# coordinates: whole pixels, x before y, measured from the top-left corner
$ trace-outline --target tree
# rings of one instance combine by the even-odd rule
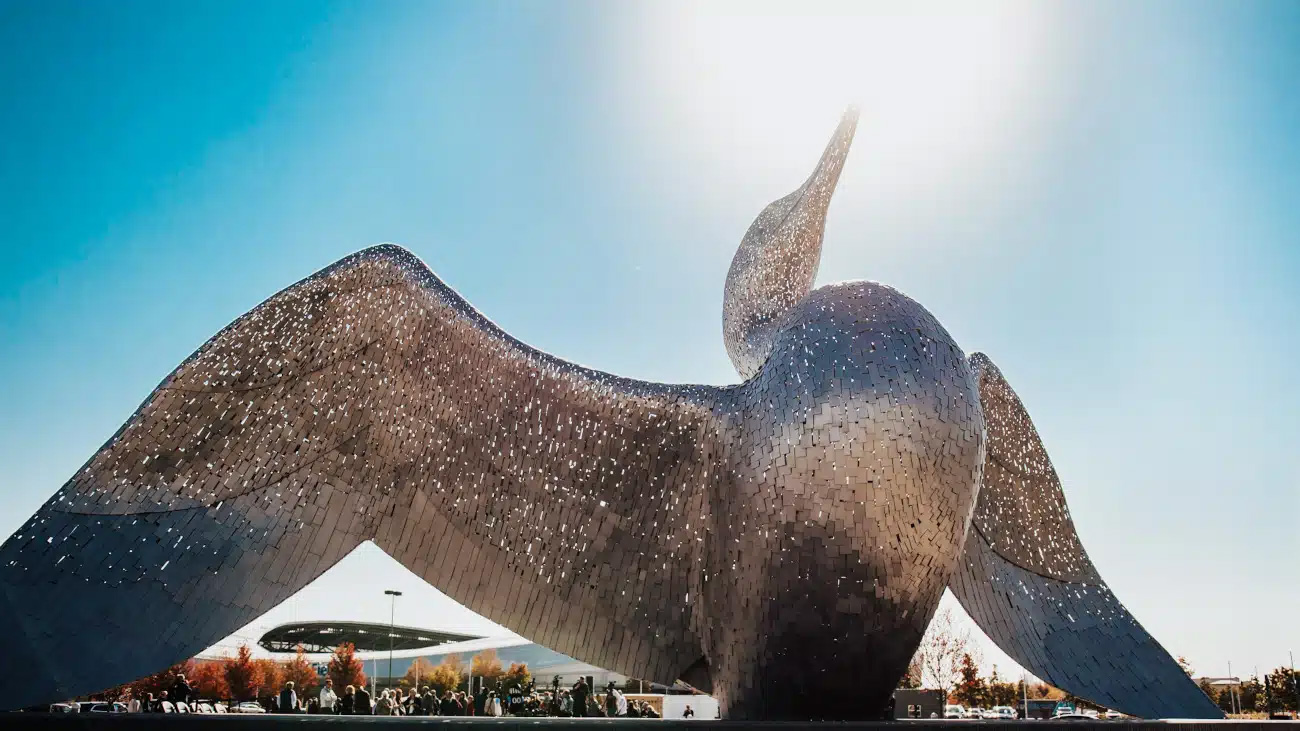
[[[984,681],[979,675],[979,668],[971,654],[967,652],[962,655],[959,667],[960,680],[951,694],[952,701],[970,707],[982,707],[985,703],[985,698],[987,691]]]
[[[1042,682],[1030,685],[1028,693],[1028,697],[1032,699],[1038,699],[1061,700],[1065,698],[1067,694],[1052,686]]]
[[[471,672],[473,676],[483,678],[484,687],[489,690],[501,692],[500,681],[505,672],[495,649],[487,649],[475,655],[471,660]]]
[[[1251,678],[1243,682],[1238,690],[1239,705],[1242,712],[1264,711],[1264,698],[1263,685],[1258,677],[1252,676]]]
[[[441,694],[451,690],[460,689],[465,682],[466,675],[464,665],[459,655],[454,653],[444,657],[443,661],[431,671],[428,685],[436,690]]]
[[[91,700],[101,699],[107,702],[127,702],[131,699],[137,697],[134,687],[131,683],[127,683],[109,688],[91,695]]]
[[[515,687],[522,689],[526,689],[532,681],[532,676],[525,663],[511,663],[508,669],[503,674],[499,682],[500,687],[505,690]]]
[[[318,673],[307,659],[304,647],[299,643],[295,656],[285,663],[282,670],[284,682],[292,681],[295,685],[295,689],[299,697],[306,698],[320,683]]]
[[[1020,688],[1018,683],[1003,682],[1000,677],[996,665],[992,669],[991,675],[987,684],[988,694],[987,701],[990,706],[1014,706],[1019,698]]]
[[[951,608],[945,608],[934,616],[916,652],[913,661],[918,663],[922,670],[924,684],[943,691],[946,697],[952,691],[959,677],[960,663],[964,654],[972,653],[969,630],[958,629]]]
[[[1220,708],[1226,714],[1237,713],[1236,702],[1237,700],[1231,687],[1227,687],[1220,691],[1217,701]]]
[[[1220,704],[1220,690],[1213,687],[1208,679],[1202,677],[1197,686],[1216,704]]]
[[[416,657],[399,684],[407,688],[417,688],[423,685],[429,685],[429,680],[434,670],[434,666],[426,659],[422,657]]]
[[[268,658],[254,660],[260,669],[261,675],[261,682],[259,695],[274,695],[279,692],[284,682],[284,669],[281,664]]]
[[[355,655],[355,647],[352,643],[344,642],[336,648],[329,662],[328,669],[328,675],[333,681],[336,692],[341,694],[347,686],[364,687],[367,682],[362,663]]]
[[[224,662],[214,661],[196,663],[193,672],[187,677],[199,697],[203,699],[224,699],[230,697],[229,687],[226,678]]]
[[[909,689],[921,688],[922,683],[923,671],[918,655],[914,655],[908,664],[903,676],[898,683],[898,688]]]
[[[263,682],[263,675],[261,666],[252,658],[251,651],[247,644],[240,644],[235,657],[226,659],[224,670],[225,677],[230,697],[237,701],[257,699],[258,691]]]
[[[195,667],[193,660],[186,660],[153,674],[137,680],[130,684],[133,697],[145,698],[148,693],[154,693],[155,699],[159,697],[162,691],[169,691],[174,683],[176,675],[183,674],[188,678],[193,675]]]
[[[1297,685],[1300,681],[1300,672],[1294,671],[1286,667],[1278,667],[1266,676],[1269,698],[1268,702],[1272,710],[1279,711],[1297,711],[1297,703],[1300,698],[1300,690]]]

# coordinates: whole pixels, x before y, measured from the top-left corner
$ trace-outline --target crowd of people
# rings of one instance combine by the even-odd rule
[[[306,713],[351,715],[430,716],[605,717],[660,718],[660,713],[650,703],[640,699],[629,699],[611,682],[603,692],[594,691],[582,677],[569,688],[560,688],[558,681],[550,689],[512,688],[502,695],[493,690],[484,690],[472,695],[463,691],[439,691],[426,685],[418,689],[385,688],[373,694],[364,686],[348,685],[339,693],[329,678],[318,691],[300,695],[293,681],[286,682],[277,695],[264,699],[260,704],[264,711],[275,713]],[[131,700],[128,712],[196,712],[202,704],[184,675],[177,675],[171,689]]]
[[[603,693],[593,693],[583,678],[570,688],[532,689],[516,689],[503,694],[488,689],[472,695],[462,691],[449,691],[442,693],[428,686],[406,689],[390,688],[382,690],[373,702],[364,688],[347,687],[341,697],[335,696],[329,684],[320,690],[320,698],[300,710],[308,712],[373,715],[438,716],[461,716],[578,717],[595,716],[645,718],[657,718],[661,716],[647,701],[628,698],[611,683]],[[295,699],[282,692],[279,707],[295,709]]]

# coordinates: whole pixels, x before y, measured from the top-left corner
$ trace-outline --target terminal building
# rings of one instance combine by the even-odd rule
[[[455,653],[468,668],[474,656],[486,650],[494,650],[503,668],[515,663],[526,664],[537,686],[550,686],[558,675],[562,684],[571,685],[580,677],[586,677],[599,689],[611,682],[621,685],[627,680],[626,676],[587,664],[515,635],[483,636],[433,629],[353,621],[309,621],[282,624],[264,630],[250,647],[256,656],[283,660],[296,653],[301,644],[309,660],[323,675],[334,648],[345,642],[352,643],[368,677],[381,686],[403,677],[419,657],[434,667]],[[205,656],[215,659],[231,654],[228,648],[212,648]],[[654,684],[653,689],[662,692],[665,686]],[[652,684],[647,681],[645,691],[652,692]]]

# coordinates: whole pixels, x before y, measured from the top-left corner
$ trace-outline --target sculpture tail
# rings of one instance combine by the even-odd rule
[[[950,587],[976,624],[1004,651],[1033,674],[1062,690],[1127,714],[1149,718],[1223,718],[1223,714],[1112,594],[1085,553],[1069,515],[1059,480],[1024,406],[988,357],[977,353],[971,357],[986,423],[988,442],[984,478],[965,548]]]

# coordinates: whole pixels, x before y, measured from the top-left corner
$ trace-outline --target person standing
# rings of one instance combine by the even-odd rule
[[[440,711],[440,701],[436,690],[432,689],[428,686],[424,686],[422,698],[422,707],[424,715],[429,716],[439,715]]]
[[[492,717],[499,717],[503,715],[502,706],[500,700],[495,692],[490,692],[485,703],[485,715]]]
[[[373,715],[373,709],[371,703],[371,696],[364,686],[357,688],[354,713],[357,715]]]
[[[695,716],[695,713],[691,706],[687,704],[683,712],[682,718],[691,718]]]
[[[298,698],[294,689],[294,681],[288,681],[284,685],[279,695],[278,708],[279,712],[284,713],[292,713],[297,711]]]
[[[408,690],[408,697],[406,703],[407,707],[406,711],[407,715],[424,715],[423,708],[423,697],[419,689],[413,687]]]
[[[607,686],[604,704],[605,715],[608,717],[616,717],[618,715],[618,700],[616,694],[615,684],[611,681]]]
[[[342,697],[339,702],[339,709],[342,715],[354,715],[356,712],[356,688],[352,685],[348,685],[345,689]]]
[[[175,703],[181,703],[188,704],[192,697],[193,691],[190,685],[183,674],[177,674],[170,692],[170,699]]]
[[[333,688],[332,679],[326,679],[325,684],[320,691],[318,699],[319,703],[319,709],[321,713],[334,714],[337,712],[336,706],[338,702],[338,697]]]
[[[576,717],[587,717],[587,700],[590,690],[587,685],[584,678],[580,677],[572,688],[573,706],[573,715]]]

